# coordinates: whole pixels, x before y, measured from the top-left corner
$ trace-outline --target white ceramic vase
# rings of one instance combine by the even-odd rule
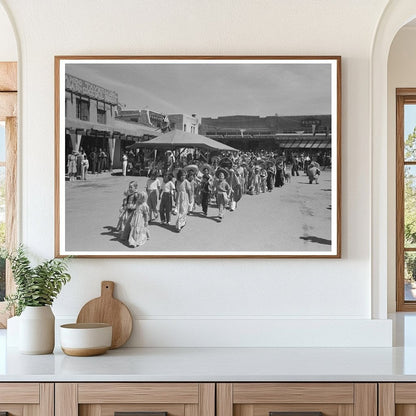
[[[26,306],[21,315],[19,321],[19,351],[24,354],[48,354],[53,352],[55,339],[55,318],[50,306]]]

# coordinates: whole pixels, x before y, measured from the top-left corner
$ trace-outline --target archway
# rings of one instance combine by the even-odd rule
[[[387,319],[388,282],[392,259],[395,255],[389,242],[389,222],[391,218],[391,188],[391,180],[388,169],[389,160],[388,155],[388,60],[390,48],[393,40],[400,28],[416,17],[416,5],[414,0],[398,0],[388,4],[380,20],[374,39],[371,58],[371,89],[370,93],[371,111],[371,128],[372,150],[371,155],[372,189],[371,201],[372,221],[371,227],[372,233],[371,239],[372,269],[372,317],[376,319]]]

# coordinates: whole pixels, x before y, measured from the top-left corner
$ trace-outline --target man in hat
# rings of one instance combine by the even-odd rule
[[[225,207],[229,202],[231,192],[231,188],[229,184],[226,180],[228,176],[228,172],[222,168],[218,168],[215,174],[217,179],[215,185],[215,191],[218,209],[219,211],[218,217],[220,222],[221,222],[225,211]]]
[[[212,187],[212,178],[210,174],[209,173],[209,169],[208,165],[204,165],[202,168],[202,173],[203,173],[200,184],[200,197],[203,214],[205,216],[207,216],[209,203],[211,195]]]

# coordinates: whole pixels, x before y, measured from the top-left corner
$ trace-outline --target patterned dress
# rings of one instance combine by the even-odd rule
[[[179,231],[185,226],[188,212],[189,208],[189,194],[191,191],[191,187],[189,182],[186,178],[181,182],[177,181],[176,184],[177,199],[176,204],[177,204],[178,216],[176,224],[176,230]]]
[[[130,232],[130,225],[131,219],[134,213],[136,208],[137,196],[137,192],[127,192],[126,196],[123,200],[118,221],[116,228],[117,231],[120,231],[121,239],[126,241]]]
[[[131,229],[128,240],[129,245],[135,247],[143,245],[147,240],[149,235],[148,224],[150,217],[150,213],[149,206],[145,202],[138,205],[132,217],[130,225],[131,225]]]

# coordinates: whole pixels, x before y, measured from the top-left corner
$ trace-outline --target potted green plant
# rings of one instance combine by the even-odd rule
[[[50,353],[54,350],[55,319],[51,307],[53,302],[63,287],[70,279],[67,262],[68,258],[46,260],[36,266],[32,266],[23,246],[19,246],[15,251],[6,253],[6,257],[10,262],[11,268],[16,286],[16,292],[5,297],[8,307],[15,315],[19,316],[19,351],[27,354],[45,354]]]

